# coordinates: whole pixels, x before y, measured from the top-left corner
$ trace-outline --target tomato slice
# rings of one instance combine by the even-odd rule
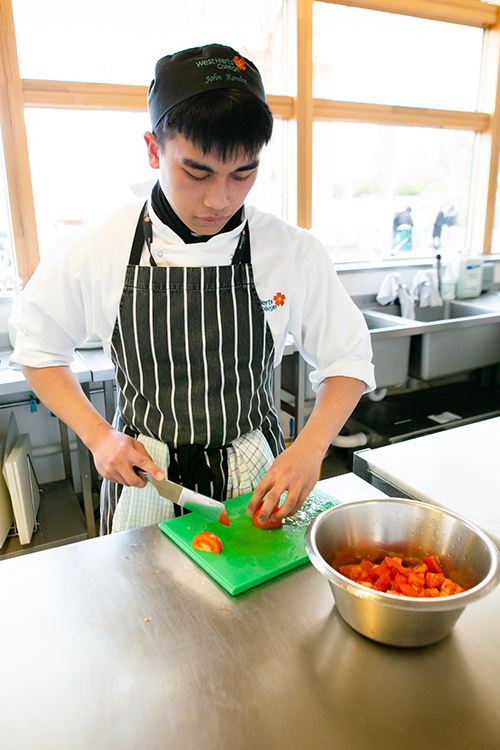
[[[207,532],[200,532],[192,539],[192,547],[196,550],[218,554],[220,554],[223,548],[221,540],[215,534]]]
[[[252,522],[255,527],[264,530],[271,530],[280,528],[282,524],[282,520],[271,520],[272,515],[276,513],[279,509],[279,505],[275,505],[271,514],[269,518],[265,524],[261,524],[258,518],[260,511],[262,507],[263,503],[261,503],[254,513],[252,518]]]

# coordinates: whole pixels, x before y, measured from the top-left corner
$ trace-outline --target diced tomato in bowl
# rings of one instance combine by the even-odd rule
[[[398,556],[386,556],[380,564],[376,564],[365,558],[359,563],[343,565],[338,567],[338,572],[351,580],[375,590],[399,595],[415,597],[449,596],[466,591],[463,587],[445,576],[440,559],[436,556],[427,557],[433,569],[429,569],[427,563],[423,562],[413,566],[403,566],[403,558]],[[434,593],[427,594],[428,589]]]
[[[308,526],[305,539],[306,550],[313,565],[328,580],[338,613],[353,629],[374,641],[397,647],[423,647],[436,642],[448,635],[467,606],[491,592],[500,582],[500,555],[492,540],[467,520],[449,511],[414,500],[399,498],[382,498],[342,503],[318,515]],[[349,564],[354,566],[353,581],[345,576],[346,568]]]

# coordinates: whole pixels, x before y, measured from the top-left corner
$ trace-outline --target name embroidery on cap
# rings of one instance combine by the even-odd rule
[[[229,81],[238,81],[248,85],[248,80],[241,75],[241,71],[246,70],[246,65],[243,59],[235,55],[233,59],[223,58],[209,58],[206,60],[199,60],[195,62],[197,67],[215,66],[219,70],[231,71],[231,73],[227,71],[225,78]],[[216,73],[206,75],[205,84],[213,83],[211,82],[222,80],[222,76]],[[240,74],[235,76],[234,73]]]

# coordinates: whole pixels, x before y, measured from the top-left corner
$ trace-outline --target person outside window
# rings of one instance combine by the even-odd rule
[[[412,247],[413,219],[411,213],[411,207],[407,207],[404,211],[395,214],[393,222],[394,242],[394,249],[405,251],[410,251]]]

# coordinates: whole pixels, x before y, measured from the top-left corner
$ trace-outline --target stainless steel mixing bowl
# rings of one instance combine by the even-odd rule
[[[356,631],[373,640],[389,645],[403,647],[418,647],[435,643],[449,634],[467,605],[481,598],[494,589],[500,580],[500,553],[490,538],[466,519],[437,507],[410,500],[391,498],[347,503],[333,507],[318,516],[309,524],[305,539],[306,550],[312,563],[329,581],[337,609],[345,621]],[[363,551],[372,548],[397,551],[401,550],[412,556],[438,555],[461,575],[473,576],[474,585],[463,593],[439,598],[414,598],[376,591],[348,579],[331,567],[334,560],[342,558],[342,564],[362,559]]]

